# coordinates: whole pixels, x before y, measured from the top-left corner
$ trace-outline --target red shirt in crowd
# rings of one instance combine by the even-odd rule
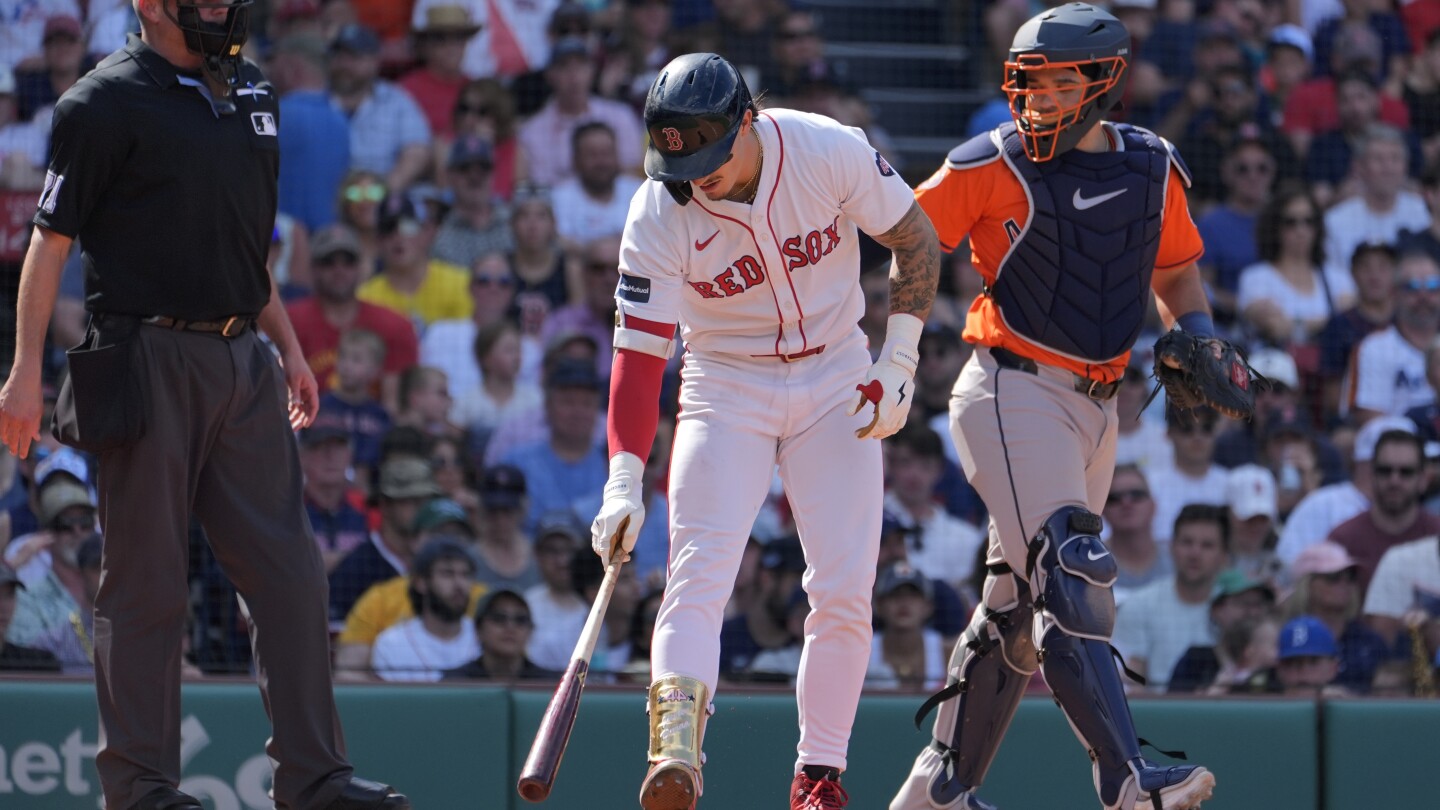
[[[287,312],[292,323],[301,349],[316,379],[322,393],[335,386],[336,357],[341,331],[326,319],[318,302],[311,296],[287,304]],[[398,314],[384,307],[361,301],[354,321],[348,328],[366,329],[380,336],[386,345],[384,374],[397,374],[418,362],[418,339],[410,322]]]

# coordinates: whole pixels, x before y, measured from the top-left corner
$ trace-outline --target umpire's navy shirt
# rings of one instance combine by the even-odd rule
[[[134,34],[123,48],[108,57],[64,94],[54,110],[49,167],[33,223],[82,242],[87,310],[93,312],[212,320],[234,315],[257,315],[270,299],[270,281],[265,265],[277,201],[279,105],[273,90],[254,63],[246,62],[233,96],[237,111],[224,117],[214,111],[199,75],[182,73]]]

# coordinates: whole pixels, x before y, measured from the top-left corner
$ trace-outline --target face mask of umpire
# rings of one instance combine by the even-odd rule
[[[238,78],[242,63],[241,50],[248,37],[250,7],[254,0],[236,0],[226,7],[214,4],[202,6],[196,3],[176,0],[175,13],[171,14],[169,1],[162,3],[167,15],[184,34],[188,51],[203,57],[202,70],[216,110],[222,114],[232,114],[237,109],[233,100],[233,86]],[[225,18],[218,22],[207,21],[202,15],[202,9],[213,12],[225,8]]]

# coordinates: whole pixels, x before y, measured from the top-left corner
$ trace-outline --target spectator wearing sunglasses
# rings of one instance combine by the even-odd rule
[[[1417,253],[1404,256],[1398,265],[1396,310],[1393,324],[1389,328],[1369,335],[1359,343],[1351,364],[1349,397],[1341,402],[1361,421],[1378,415],[1402,415],[1414,408],[1435,402],[1435,393],[1426,377],[1425,352],[1440,334],[1440,267],[1429,255]]]
[[[481,650],[479,657],[460,667],[446,671],[443,680],[552,680],[558,677],[558,672],[539,667],[526,656],[525,651],[534,630],[534,623],[528,603],[522,595],[512,590],[498,590],[491,593],[482,603],[476,613],[474,623]]]
[[[398,84],[410,94],[424,113],[434,135],[444,137],[452,135],[452,112],[467,81],[462,65],[467,45],[483,27],[464,6],[447,4],[426,8],[412,31],[414,46],[421,64],[399,80]]]
[[[1276,175],[1276,161],[1262,141],[1256,138],[1245,138],[1231,145],[1220,165],[1220,177],[1224,190],[1223,200],[1198,220],[1196,224],[1207,249],[1200,262],[1200,269],[1208,284],[1218,319],[1228,322],[1235,317],[1235,298],[1241,271],[1259,260],[1256,236],[1257,220],[1269,197]]]
[[[1289,186],[1278,191],[1260,213],[1255,233],[1260,261],[1245,268],[1240,274],[1236,302],[1237,313],[1249,332],[1271,346],[1298,351],[1300,347],[1313,345],[1314,337],[1334,313],[1350,306],[1354,296],[1348,269],[1341,275],[1327,271],[1324,250],[1325,230],[1320,207],[1309,192],[1301,186]]]
[[[1368,692],[1377,668],[1390,654],[1389,646],[1383,638],[1360,619],[1364,593],[1359,583],[1359,565],[1341,545],[1327,541],[1311,546],[1297,557],[1290,571],[1296,583],[1282,604],[1283,618],[1287,620],[1303,615],[1313,616],[1326,626],[1338,642],[1340,663],[1336,683],[1358,693]]]
[[[1440,517],[1421,509],[1421,498],[1425,488],[1423,441],[1412,432],[1397,430],[1382,433],[1377,442],[1371,469],[1372,493],[1368,509],[1336,527],[1329,535],[1330,540],[1345,549],[1357,564],[1362,592],[1367,587],[1381,558],[1390,548],[1440,533]]]
[[[5,561],[14,568],[25,589],[19,596],[14,618],[8,631],[8,639],[13,643],[31,647],[41,637],[70,626],[71,616],[90,611],[94,604],[80,605],[76,595],[85,593],[78,587],[82,581],[79,553],[84,540],[95,534],[97,510],[94,496],[86,483],[68,472],[57,472],[48,476],[37,490],[35,501],[40,531],[14,539],[6,550]]]
[[[445,133],[438,134],[434,142],[434,173],[438,186],[450,187],[448,164],[454,142],[473,135],[489,142],[492,153],[491,189],[498,198],[509,202],[517,185],[526,175],[516,137],[516,115],[514,101],[508,89],[496,79],[486,78],[468,82],[461,90],[450,113],[450,121]]]
[[[469,267],[480,257],[490,253],[510,251],[512,244],[508,206],[495,195],[492,184],[494,162],[492,145],[482,137],[472,135],[456,140],[451,149],[447,175],[452,193],[452,206],[441,223],[430,250],[432,257],[459,267]]]
[[[1181,509],[1188,504],[1224,504],[1228,471],[1214,462],[1214,455],[1218,433],[1221,429],[1219,415],[1212,409],[1203,406],[1188,413],[1167,405],[1166,414],[1167,437],[1172,447],[1172,458],[1169,464],[1154,464],[1146,471],[1155,503],[1155,516],[1152,524],[1154,536],[1163,542],[1170,539],[1170,532]]]
[[[1114,471],[1102,515],[1109,532],[1105,545],[1115,557],[1119,570],[1117,579],[1112,588],[1118,605],[1140,588],[1174,573],[1173,560],[1155,539],[1152,523],[1155,506],[1146,477],[1141,468],[1133,464],[1118,464]]]
[[[352,170],[347,174],[338,191],[337,202],[340,223],[352,229],[360,243],[360,267],[362,271],[361,280],[367,279],[377,271],[379,265],[378,230],[380,206],[388,192],[382,178],[375,173],[362,170]]]

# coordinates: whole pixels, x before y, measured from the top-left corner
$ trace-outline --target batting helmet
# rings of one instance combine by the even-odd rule
[[[690,181],[710,174],[729,159],[731,147],[743,122],[744,112],[752,106],[752,96],[740,72],[721,56],[711,53],[692,53],[675,58],[660,71],[646,98],[644,117],[650,140],[644,164],[647,177],[667,183]]]
[[[1026,21],[1014,36],[1005,67],[1004,90],[1029,159],[1042,162],[1075,147],[1088,131],[1118,103],[1125,90],[1131,38],[1122,23],[1109,12],[1088,4],[1075,2],[1048,10]],[[1032,101],[1041,94],[1056,98],[1058,90],[1029,87],[1028,76],[1035,71],[1066,68],[1077,71],[1083,80],[1076,88],[1080,97],[1072,103],[1057,103],[1041,117],[1039,110],[1031,110]]]

